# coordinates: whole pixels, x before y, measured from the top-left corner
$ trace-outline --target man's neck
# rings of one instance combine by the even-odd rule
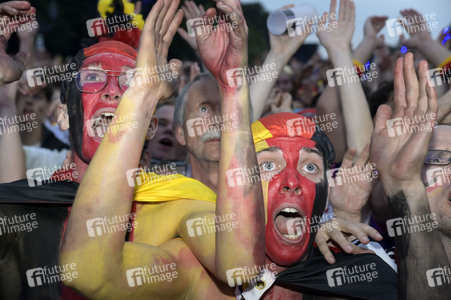
[[[303,294],[299,292],[295,291],[282,287],[278,286],[274,284],[271,288],[269,292],[265,295],[263,299],[265,300],[288,299],[288,300],[293,299],[302,300],[303,298]],[[274,270],[277,274],[285,270],[287,268],[278,265],[274,263],[267,257],[265,259],[265,265],[267,268],[275,265],[275,269],[269,269],[269,271],[274,272]]]
[[[192,174],[191,178],[198,180],[207,186],[217,194],[217,190],[219,171],[219,161],[213,161],[201,160],[197,158],[190,154],[189,156],[191,165]]]
[[[21,140],[23,145],[30,146],[40,143],[42,140],[42,135],[43,131],[42,127],[44,126],[42,123],[42,125],[35,128],[29,132],[25,131],[21,131]]]

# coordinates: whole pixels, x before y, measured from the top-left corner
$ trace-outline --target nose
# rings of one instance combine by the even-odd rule
[[[105,87],[102,91],[101,97],[103,100],[114,101],[118,101],[120,100],[123,93],[118,84],[118,82],[117,77],[113,76],[108,76],[107,83]]]
[[[298,196],[302,194],[300,173],[295,169],[293,168],[288,168],[288,165],[284,170],[277,175],[281,177],[280,193],[285,194],[294,195]]]

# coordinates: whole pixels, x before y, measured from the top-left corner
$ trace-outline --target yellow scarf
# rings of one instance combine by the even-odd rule
[[[155,173],[147,173],[141,172],[136,178],[138,183],[135,187],[134,201],[139,202],[162,202],[183,199],[188,199],[201,200],[216,203],[216,194],[208,187],[197,180],[178,174],[158,175]]]

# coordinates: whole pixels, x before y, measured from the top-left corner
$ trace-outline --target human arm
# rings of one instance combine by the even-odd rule
[[[0,118],[2,118],[2,125],[0,125],[0,130],[3,132],[0,135],[0,164],[2,167],[0,170],[0,183],[7,183],[25,178],[25,155],[22,148],[22,144],[18,127],[20,125],[17,121],[12,124],[7,120],[14,120],[17,115],[17,111],[15,103],[18,82],[14,82],[6,85],[0,86]]]
[[[132,287],[128,282],[127,274],[129,269],[158,266],[164,264],[177,263],[184,259],[177,255],[187,250],[177,241],[172,241],[158,247],[136,243],[125,243],[126,230],[90,237],[87,231],[87,225],[99,218],[116,218],[118,226],[127,226],[132,205],[134,189],[128,185],[127,176],[129,170],[137,168],[145,138],[149,130],[151,136],[155,129],[151,120],[157,104],[160,100],[168,98],[175,88],[165,81],[144,80],[125,91],[115,113],[115,117],[89,165],[80,185],[72,208],[60,253],[60,263],[64,265],[74,263],[79,276],[66,284],[91,298],[111,299],[111,295],[122,300],[127,297],[142,298],[152,296],[156,298],[177,298],[186,296],[189,277],[182,268],[177,268],[180,277],[172,282],[164,281]],[[159,0],[153,7],[146,21],[141,38],[136,68],[152,69],[167,65],[166,59],[169,46],[183,17],[183,13],[177,10],[179,2]],[[180,62],[174,60],[170,62],[174,73],[180,66]]]
[[[331,31],[318,31],[317,35],[321,43],[326,49],[334,67],[339,69],[343,74],[344,83],[339,86],[339,90],[346,131],[347,147],[355,147],[359,154],[368,142],[370,138],[373,126],[369,108],[360,81],[354,71],[354,66],[350,46],[355,24],[355,7],[354,2],[347,0],[340,1],[340,5],[338,21],[334,19],[336,8],[336,0],[332,0],[329,15],[325,14],[321,21],[319,22],[321,27],[325,26],[326,21],[330,23],[337,22],[337,26],[332,27]]]
[[[421,179],[420,174],[431,137],[437,111],[437,97],[434,90],[427,81],[427,73],[428,65],[426,61],[419,62],[419,81],[416,74],[413,59],[413,54],[409,53],[403,58],[398,59],[395,68],[395,105],[393,110],[387,105],[380,106],[375,119],[375,129],[372,136],[370,153],[371,159],[376,165],[379,173],[393,218],[412,218],[416,216],[426,216],[431,214],[425,188]],[[440,299],[447,297],[449,290],[447,285],[430,287],[426,275],[426,271],[441,266],[449,265],[444,247],[437,230],[432,231],[406,232],[395,236],[398,271],[399,299],[427,298]],[[404,122],[405,130],[403,134],[392,136],[388,133],[387,122],[396,118],[405,118],[418,121],[414,123]],[[426,130],[414,130],[413,126],[422,126]]]
[[[402,44],[410,48],[418,49],[434,67],[439,67],[445,60],[451,56],[451,51],[446,48],[437,41],[432,38],[429,30],[427,29],[434,24],[432,24],[425,22],[424,17],[417,11],[413,9],[408,9],[400,11],[403,17],[415,21],[407,25],[404,21],[403,26],[409,34],[411,38],[407,39],[402,35],[399,37]],[[437,21],[429,21],[433,23]]]
[[[277,36],[269,32],[270,50],[262,66],[275,66],[274,70],[270,71],[280,74],[285,65],[288,63],[291,58],[302,45],[310,33],[310,27],[306,27],[301,34],[291,37],[287,34]],[[251,101],[253,110],[253,121],[258,120],[263,114],[266,101],[271,92],[272,89],[276,82],[277,78],[275,78],[271,81],[257,81],[251,84],[249,88]],[[294,4],[280,8],[283,9],[294,7]],[[268,72],[264,67],[262,72]]]
[[[388,18],[385,16],[373,16],[368,18],[365,22],[364,29],[364,38],[356,48],[353,53],[353,58],[361,63],[365,64],[371,57],[375,49],[384,46],[384,35],[377,36],[380,30],[385,26],[385,22]]]
[[[227,0],[217,2],[217,10],[231,17],[220,21],[235,24],[230,32],[222,30],[204,30],[203,35],[196,35],[196,39],[200,58],[205,66],[215,78],[218,84],[220,96],[221,114],[234,129],[221,131],[218,189],[216,204],[216,216],[222,218],[233,215],[238,227],[231,231],[216,231],[216,239],[214,243],[214,234],[204,234],[201,238],[210,238],[212,241],[201,240],[197,237],[188,237],[186,226],[181,226],[180,234],[194,251],[203,255],[198,255],[201,262],[220,280],[227,281],[226,270],[242,267],[262,266],[264,262],[264,221],[265,217],[262,190],[260,181],[246,181],[242,185],[229,183],[229,176],[233,177],[233,172],[241,170],[254,170],[258,166],[252,137],[250,115],[249,91],[244,72],[239,72],[243,85],[237,86],[228,82],[227,72],[246,68],[248,61],[247,26],[240,5],[238,1]],[[215,8],[209,8],[203,17],[212,18],[218,13]],[[215,47],[214,53],[210,50]]]

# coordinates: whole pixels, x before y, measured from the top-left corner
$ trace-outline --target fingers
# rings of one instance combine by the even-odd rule
[[[395,101],[394,117],[402,117],[404,113],[404,108],[407,106],[405,96],[406,98],[405,92],[406,94],[405,88],[403,68],[403,58],[399,58],[396,62],[395,67],[394,90],[394,103]]]
[[[320,229],[319,233],[323,234],[324,237],[328,237],[329,239],[335,243],[346,252],[348,253],[352,253],[352,248],[351,244],[343,234],[341,231],[335,228],[330,228],[326,230]]]
[[[438,103],[437,94],[435,90],[429,82],[427,82],[426,87],[426,93],[428,101],[427,102],[428,106],[427,108],[427,112],[430,116],[432,113],[436,116],[433,118],[432,118],[431,122],[436,122],[438,107]],[[426,76],[424,72],[423,74],[425,76]]]
[[[315,238],[315,242],[317,245],[321,253],[322,253],[326,260],[329,264],[333,264],[335,263],[335,259],[331,251],[330,250],[326,240],[323,236],[322,234],[317,234]]]
[[[355,165],[359,167],[362,167],[366,165],[369,159],[370,153],[370,143],[367,143],[365,147],[364,147],[362,151],[359,155],[356,160]]]
[[[164,44],[164,49],[162,53],[164,57],[167,57],[168,52],[169,48],[178,29],[183,19],[183,11],[181,10],[180,9],[170,23],[166,33],[165,34],[163,38]]]
[[[163,2],[163,6],[159,14],[155,24],[154,31],[154,32],[163,36],[164,34],[161,29],[162,29],[163,22],[164,22],[167,16],[167,13],[170,7],[171,7],[171,3],[170,0],[158,0]],[[176,0],[175,2],[179,2],[180,1]]]
[[[343,160],[341,166],[343,168],[351,168],[352,166],[353,161],[357,151],[355,147],[352,147],[348,149],[343,158]]]
[[[419,84],[418,83],[418,79],[415,70],[413,54],[412,53],[408,53],[404,56],[403,69],[404,80],[406,93],[407,108],[410,115],[413,114],[417,107],[418,97],[419,96],[418,91]]]
[[[329,12],[329,21],[332,22],[334,18],[335,20],[336,18],[336,4],[337,0],[331,0],[331,2]]]
[[[375,133],[379,133],[385,129],[386,129],[387,125],[387,120],[389,120],[392,116],[392,109],[387,105],[384,104],[379,106],[375,117],[375,127],[374,131]]]
[[[427,74],[428,68],[428,63],[425,61],[421,61],[419,65],[419,93],[418,102],[417,106],[419,110],[420,111],[425,113],[427,111],[428,105],[428,98],[426,90],[426,86],[428,85],[428,78]]]
[[[162,36],[165,36],[168,31],[168,30],[173,23],[173,21],[176,17],[176,14],[182,14],[182,20],[183,18],[183,14],[184,13],[179,10],[178,11],[179,0],[172,0],[165,15],[160,31],[159,31]],[[175,34],[176,30],[174,32],[173,30],[172,38]],[[179,22],[176,29],[180,26]]]

